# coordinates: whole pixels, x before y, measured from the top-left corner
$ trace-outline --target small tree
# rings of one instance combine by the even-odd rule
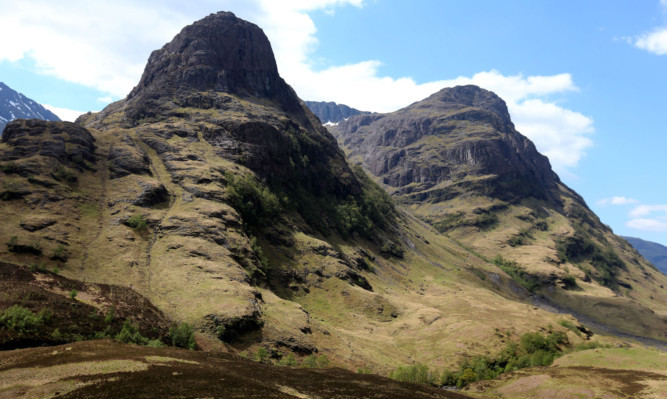
[[[187,323],[183,322],[176,326],[170,328],[169,333],[172,341],[172,345],[183,348],[193,350],[197,349],[197,345],[195,340],[193,328]]]

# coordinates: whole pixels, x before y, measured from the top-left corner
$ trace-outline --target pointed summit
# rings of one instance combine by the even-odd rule
[[[192,91],[202,92],[211,91],[233,94],[245,98],[269,99],[285,111],[302,113],[298,98],[294,92],[279,75],[272,49],[267,37],[258,26],[238,18],[232,12],[219,12],[210,15],[186,27],[171,41],[158,50],[152,52],[140,81],[128,96],[128,100],[139,105],[136,113],[141,111],[153,101],[163,98],[171,98]]]

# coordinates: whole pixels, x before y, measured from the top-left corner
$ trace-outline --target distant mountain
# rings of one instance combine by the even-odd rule
[[[667,274],[667,247],[660,244],[640,239],[641,238],[630,237],[624,236],[623,238],[627,241],[644,257],[656,266],[661,271],[665,274]]]
[[[337,123],[350,117],[351,116],[369,113],[364,111],[360,111],[343,104],[338,104],[334,102],[327,102],[305,101],[306,104],[311,111],[320,119],[323,124],[328,123]]]
[[[0,82],[0,135],[7,123],[15,119],[39,119],[51,121],[60,121],[61,119],[56,115],[42,106],[42,105],[5,85],[4,83]]]

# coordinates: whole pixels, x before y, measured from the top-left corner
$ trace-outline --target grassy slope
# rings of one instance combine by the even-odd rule
[[[667,291],[662,288],[667,284],[667,279],[622,239],[618,237],[593,214],[569,188],[560,184],[555,194],[562,202],[564,211],[559,210],[550,202],[534,199],[523,200],[519,203],[510,203],[461,188],[461,194],[453,199],[441,200],[436,196],[415,202],[412,198],[449,188],[457,184],[474,180],[483,181],[490,176],[453,176],[451,181],[447,180],[425,190],[417,183],[402,188],[415,190],[404,195],[395,188],[384,186],[410,213],[436,226],[443,225],[444,234],[490,260],[499,255],[506,259],[516,262],[543,283],[546,288],[539,292],[560,305],[594,320],[598,323],[611,325],[615,329],[627,333],[667,341]],[[620,284],[614,287],[605,286],[596,281],[600,276],[589,259],[559,260],[558,242],[576,233],[577,229],[585,231],[599,248],[614,251],[627,266],[626,270],[618,269],[617,279]],[[411,161],[427,165],[440,163],[438,149],[453,145],[463,139],[476,140],[483,136],[478,124],[462,121],[450,121],[453,130],[445,135],[427,135],[406,146],[406,152],[411,153]],[[358,149],[339,141],[346,154],[354,156],[353,161],[363,162]],[[565,276],[574,276],[578,288],[574,290],[563,290]],[[513,246],[509,243],[523,231],[530,234],[522,243]],[[497,219],[486,226],[474,225],[486,215],[491,215]],[[536,228],[538,222],[546,224],[546,231]],[[634,323],[627,323],[628,316],[637,319]],[[383,176],[373,176],[380,184]],[[456,173],[466,171],[463,164]],[[335,127],[330,129],[336,134]]]
[[[501,376],[498,380],[476,383],[468,393],[474,396],[485,397],[530,398],[591,398],[595,397],[616,398],[664,398],[667,393],[667,355],[660,351],[634,347],[632,348],[602,348],[586,350],[570,354],[556,360],[551,367],[525,369]]]

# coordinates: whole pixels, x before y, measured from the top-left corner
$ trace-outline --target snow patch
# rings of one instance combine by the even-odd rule
[[[322,125],[325,126],[337,126],[338,124],[339,123],[334,123],[330,121],[328,121]]]

